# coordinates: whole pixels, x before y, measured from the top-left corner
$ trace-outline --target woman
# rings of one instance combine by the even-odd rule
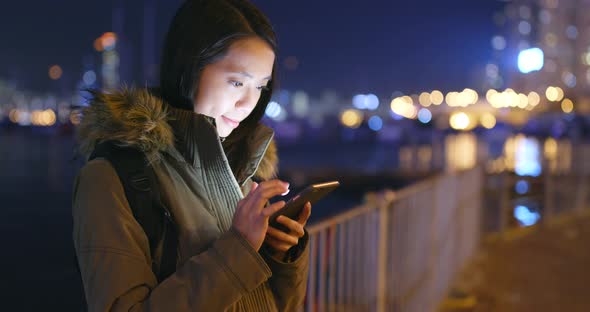
[[[277,220],[291,230],[287,233],[268,226],[268,216],[285,205],[283,201],[267,205],[269,198],[288,193],[288,184],[274,178],[277,162],[272,130],[259,123],[272,94],[277,51],[275,35],[266,17],[256,7],[244,0],[195,1],[185,2],[174,17],[166,38],[161,66],[161,83],[159,92],[135,89],[96,94],[84,113],[79,129],[82,150],[90,155],[97,145],[107,141],[140,150],[149,160],[155,174],[162,203],[170,212],[176,228],[178,246],[175,272],[160,281],[153,270],[153,264],[161,260],[162,248],[151,248],[146,233],[132,212],[120,179],[109,161],[99,157],[88,162],[76,178],[73,197],[74,241],[89,311],[293,311],[300,307],[305,295],[308,267],[307,235],[304,228],[312,209],[309,202],[297,220],[281,217]],[[263,182],[253,182],[255,177]]]

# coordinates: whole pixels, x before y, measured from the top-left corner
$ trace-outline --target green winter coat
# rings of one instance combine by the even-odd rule
[[[252,176],[268,179],[275,175],[277,160],[272,130],[260,123],[253,137],[249,166],[241,176],[236,178],[229,165],[212,119],[203,115],[170,107],[147,91],[130,89],[108,94],[101,94],[84,110],[79,132],[82,150],[87,154],[102,140],[113,140],[142,149],[150,159],[159,182],[162,200],[172,213],[178,227],[179,239],[177,271],[159,284],[151,269],[152,261],[147,238],[142,228],[135,220],[126,198],[122,185],[110,163],[104,159],[93,159],[82,168],[74,184],[73,203],[73,237],[86,295],[89,311],[294,311],[301,307],[306,291],[308,264],[307,234],[299,242],[296,258],[288,262],[277,261],[262,249],[258,252],[231,225],[236,204],[249,190]]]

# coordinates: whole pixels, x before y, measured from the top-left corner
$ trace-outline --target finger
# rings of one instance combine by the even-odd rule
[[[259,211],[263,209],[267,204],[270,199],[285,192],[285,190],[289,189],[284,187],[286,186],[275,186],[275,187],[261,191],[257,194],[253,194],[253,205],[257,205],[255,206],[258,207]],[[259,189],[260,191],[260,186]]]
[[[305,226],[305,225],[311,214],[311,204],[312,203],[308,202],[304,205],[304,208],[300,214],[299,213],[298,221],[301,225]]]
[[[278,201],[268,206],[263,208],[262,213],[262,215],[266,218],[270,217],[273,214],[277,211],[284,207],[286,203],[284,202],[286,201]]]
[[[252,189],[244,199],[244,205],[254,208],[256,212],[260,212],[267,203],[269,199],[285,191],[285,186],[286,184],[281,181],[277,180],[270,181],[264,181],[260,183],[261,184],[256,183],[256,187]]]
[[[252,184],[249,194],[251,193],[258,188],[259,184],[257,182],[253,181]]]
[[[286,233],[271,226],[269,226],[267,230],[267,234],[281,242],[291,244],[289,245],[293,246],[298,244],[299,237],[292,235]]]
[[[250,202],[252,202],[252,199],[254,195],[252,195],[259,185],[257,182],[253,181],[252,182],[251,187],[248,193],[248,194],[239,201],[238,204],[239,207],[243,206],[247,206],[251,205]]]
[[[278,195],[287,194],[289,190],[289,183],[278,180],[267,181],[261,182],[257,192],[258,196],[262,198],[268,199]]]
[[[298,237],[302,237],[304,236],[304,232],[303,227],[300,223],[285,216],[279,216],[276,221],[284,225],[290,230],[294,233],[298,235]]]
[[[281,251],[286,252],[293,246],[286,243],[280,241],[272,237],[267,235],[265,239],[265,242],[273,248],[278,251]]]

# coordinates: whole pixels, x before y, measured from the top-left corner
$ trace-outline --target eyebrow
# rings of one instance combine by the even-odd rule
[[[234,71],[230,71],[231,73],[235,73],[240,74],[247,77],[252,78],[254,78],[250,73],[243,71],[238,72]],[[263,80],[269,80],[273,77],[270,76],[268,76],[262,79]]]

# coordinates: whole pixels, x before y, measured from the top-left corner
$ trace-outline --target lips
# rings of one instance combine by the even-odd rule
[[[233,128],[237,128],[239,126],[239,122],[235,120],[228,118],[222,115],[223,120],[230,126]]]

